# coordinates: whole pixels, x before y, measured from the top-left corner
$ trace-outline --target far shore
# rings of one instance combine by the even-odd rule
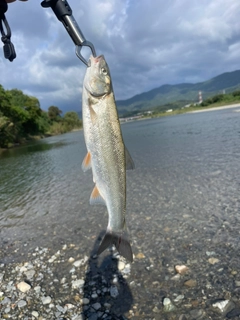
[[[228,109],[235,108],[239,107],[240,109],[240,103],[235,104],[227,105],[222,106],[209,108],[198,110],[190,111],[186,113],[197,113],[206,112],[218,110]]]

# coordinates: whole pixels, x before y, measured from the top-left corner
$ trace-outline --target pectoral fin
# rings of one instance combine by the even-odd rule
[[[88,152],[84,159],[82,163],[82,170],[85,172],[91,168],[91,156],[90,152]]]
[[[126,170],[133,170],[135,167],[134,163],[130,154],[127,148],[126,147],[125,145],[125,158],[126,166]]]
[[[90,204],[93,205],[106,205],[106,203],[104,199],[101,195],[99,191],[99,190],[96,185],[95,186],[90,197]]]
[[[88,102],[90,113],[90,117],[93,124],[95,124],[96,120],[97,120],[97,115],[93,108],[91,104],[91,103],[89,98]]]

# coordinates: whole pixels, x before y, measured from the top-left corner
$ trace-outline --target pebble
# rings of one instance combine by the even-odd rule
[[[220,260],[216,258],[211,257],[211,258],[208,259],[208,262],[213,265],[219,262]]]
[[[30,290],[31,288],[31,286],[27,283],[23,281],[17,284],[17,288],[22,292],[24,293]]]
[[[76,261],[72,264],[76,267],[80,267],[82,265],[83,261],[82,260],[78,260]]]
[[[175,268],[176,272],[182,275],[187,273],[189,270],[189,268],[187,266],[183,265],[176,265]]]
[[[215,303],[212,305],[214,308],[218,308],[222,313],[229,302],[229,300],[222,300],[224,301],[219,301]]]
[[[17,304],[19,308],[21,308],[27,305],[27,302],[24,300],[20,300],[20,302],[19,300]]]
[[[82,301],[83,305],[88,305],[90,301],[88,298],[83,298]]]
[[[145,255],[143,253],[139,252],[136,256],[137,259],[144,259],[145,257]]]
[[[201,319],[204,315],[205,314],[204,310],[200,309],[195,309],[190,311],[190,315],[192,318],[198,320],[196,319]]]
[[[190,279],[184,282],[184,284],[185,286],[190,287],[195,287],[197,285],[197,281],[193,279]]]
[[[72,287],[73,289],[77,289],[83,286],[85,282],[83,279],[78,279],[80,280],[76,280],[72,282]]]
[[[43,297],[41,298],[43,305],[48,304],[50,304],[51,300],[52,300],[50,296],[45,296],[47,297]]]
[[[36,311],[32,311],[32,316],[36,318],[40,317],[39,316],[39,313]]]
[[[92,306],[95,310],[99,310],[101,308],[101,304],[97,302],[98,303],[94,303]]]
[[[119,262],[118,260],[118,268],[121,272],[125,267],[125,263],[124,262],[120,260]]]
[[[71,263],[75,261],[76,260],[72,257],[71,256],[68,260],[68,262],[70,262]]]
[[[173,304],[169,298],[164,298],[163,303],[164,309],[163,307],[164,311],[165,312],[170,312],[175,310],[176,308]]]
[[[111,286],[110,289],[110,293],[111,297],[116,298],[117,297],[119,293],[118,292],[118,288],[115,286]]]

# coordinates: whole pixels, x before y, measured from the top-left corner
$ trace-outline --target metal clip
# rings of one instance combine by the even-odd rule
[[[51,7],[53,11],[57,17],[63,24],[68,33],[76,46],[76,54],[79,59],[85,64],[88,66],[88,64],[84,57],[82,56],[81,52],[82,46],[86,46],[90,48],[94,57],[96,57],[96,54],[95,49],[92,43],[86,40],[82,32],[72,14],[72,12],[71,8],[66,0],[45,0],[41,2],[42,7]]]

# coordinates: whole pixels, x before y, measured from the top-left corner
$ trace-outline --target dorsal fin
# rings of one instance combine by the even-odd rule
[[[126,166],[126,170],[131,170],[135,168],[135,166],[132,158],[127,148],[126,147],[125,145],[125,158]]]

